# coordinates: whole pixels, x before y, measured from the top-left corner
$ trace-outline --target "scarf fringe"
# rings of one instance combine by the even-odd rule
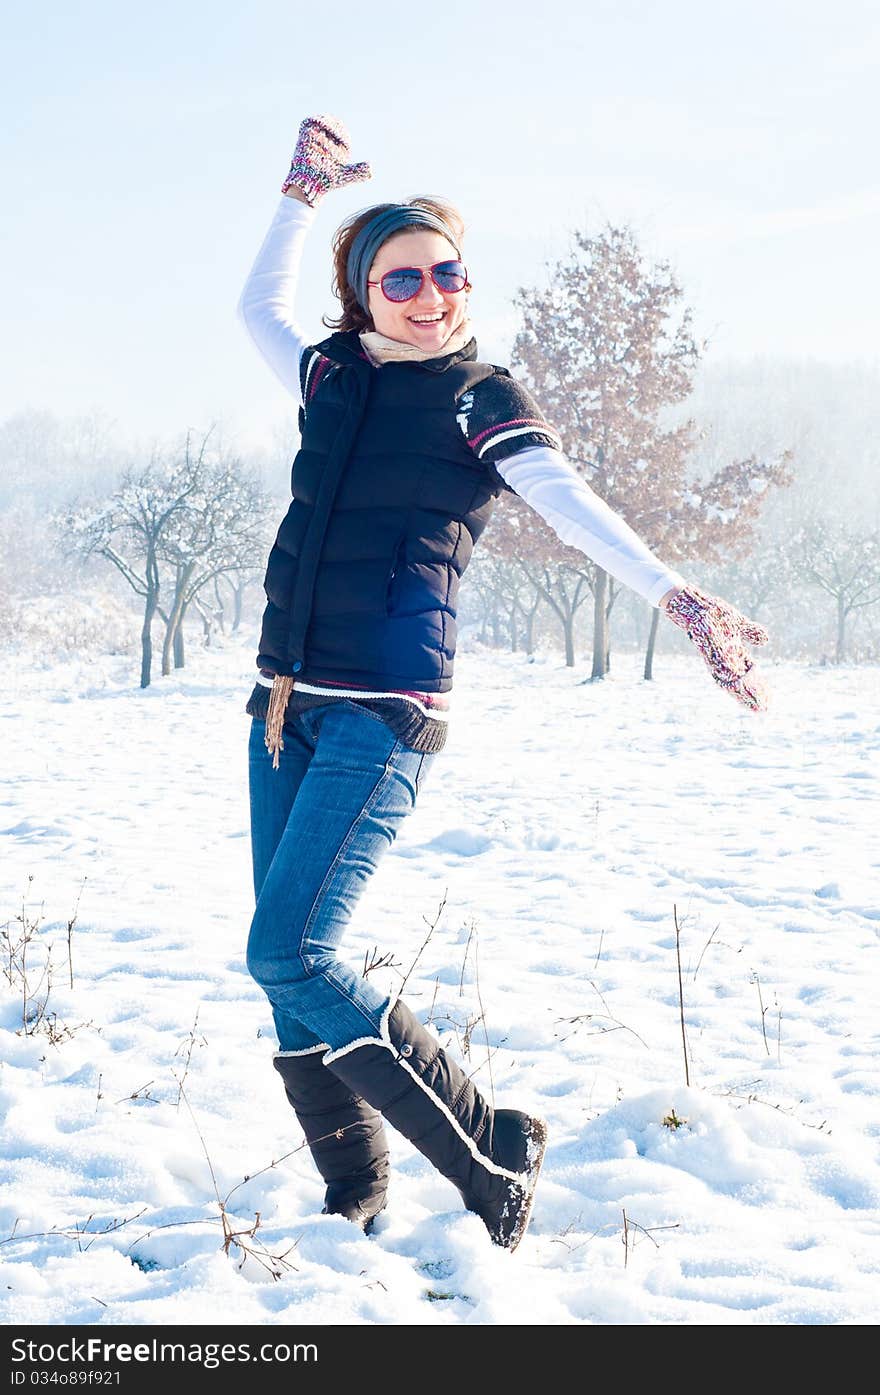
[[[278,769],[280,765],[280,752],[285,748],[282,735],[287,705],[293,691],[294,681],[292,677],[285,675],[274,675],[266,719],[265,744],[267,749],[273,756],[273,768]]]

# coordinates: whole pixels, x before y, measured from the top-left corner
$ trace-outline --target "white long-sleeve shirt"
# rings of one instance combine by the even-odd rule
[[[522,445],[524,434],[514,430],[507,432],[512,452],[498,459],[497,440],[493,451],[495,468],[512,489],[551,526],[564,543],[576,548],[655,607],[667,591],[685,585],[685,578],[659,560],[626,522],[597,495],[571,465],[561,450],[548,445]],[[240,296],[237,312],[257,348],[285,388],[299,401],[300,397],[300,361],[303,351],[310,343],[297,322],[295,307],[300,263],[306,237],[317,211],[296,199],[283,195]]]

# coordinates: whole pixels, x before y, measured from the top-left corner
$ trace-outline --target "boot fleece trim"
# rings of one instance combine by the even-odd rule
[[[279,1059],[287,1057],[299,1057],[309,1055],[328,1050],[329,1048],[328,1043],[320,1043],[312,1047],[295,1050],[279,1051],[275,1052],[273,1056],[273,1061]]]
[[[391,1005],[382,1016],[382,1038],[369,1037],[359,1039],[324,1056],[323,1061],[326,1066],[356,1050],[370,1046],[387,1050],[410,1079],[415,1082],[435,1107],[445,1118],[477,1164],[487,1172],[523,1185],[528,1181],[529,1172],[516,1172],[498,1165],[480,1151],[476,1140],[470,1137],[454,1114],[445,1103],[411,1066],[399,1047],[390,1038],[388,1020],[391,1010]],[[435,1058],[443,1049],[439,1042],[431,1038],[436,1047]],[[417,1023],[421,1031],[429,1035],[423,1024]]]
[[[371,1036],[359,1038],[354,1041],[334,1050],[327,1048],[327,1054],[322,1058],[324,1065],[329,1066],[333,1060],[350,1052],[358,1047],[369,1045],[386,1046],[392,1050],[396,1050],[390,1038],[389,1021],[390,1016],[396,1001],[389,1000],[381,1014],[379,1027],[380,1037]]]

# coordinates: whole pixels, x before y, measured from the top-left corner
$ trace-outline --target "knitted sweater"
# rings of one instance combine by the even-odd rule
[[[562,454],[560,438],[526,388],[514,379],[493,377],[462,397],[457,422],[478,459],[492,463],[505,483],[547,521],[563,542],[580,550],[654,606],[668,590],[685,585],[685,578],[663,564],[621,518],[595,494]],[[261,354],[289,392],[301,403],[310,374],[301,375],[301,358],[310,343],[294,318],[295,295],[303,245],[317,210],[284,195],[242,291],[237,312]],[[446,740],[451,695],[402,691],[379,692],[323,682],[311,683],[306,675],[293,681],[285,712],[288,721],[307,708],[334,701],[354,701],[376,712],[406,745],[418,751],[441,751]],[[366,353],[378,370],[387,360],[439,357],[411,345],[401,344],[398,351],[389,339],[372,332],[360,336]],[[262,673],[245,708],[252,717],[266,719],[273,675]],[[449,339],[449,353],[457,346]]]

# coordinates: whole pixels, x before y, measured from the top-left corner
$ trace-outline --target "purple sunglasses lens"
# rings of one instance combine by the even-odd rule
[[[452,292],[457,292],[463,289],[466,283],[466,272],[463,264],[457,261],[450,261],[436,266],[433,271],[433,278],[435,283],[441,291]]]
[[[387,273],[382,279],[382,288],[388,299],[398,302],[402,302],[414,297],[421,288],[422,278],[420,271],[403,269]]]

